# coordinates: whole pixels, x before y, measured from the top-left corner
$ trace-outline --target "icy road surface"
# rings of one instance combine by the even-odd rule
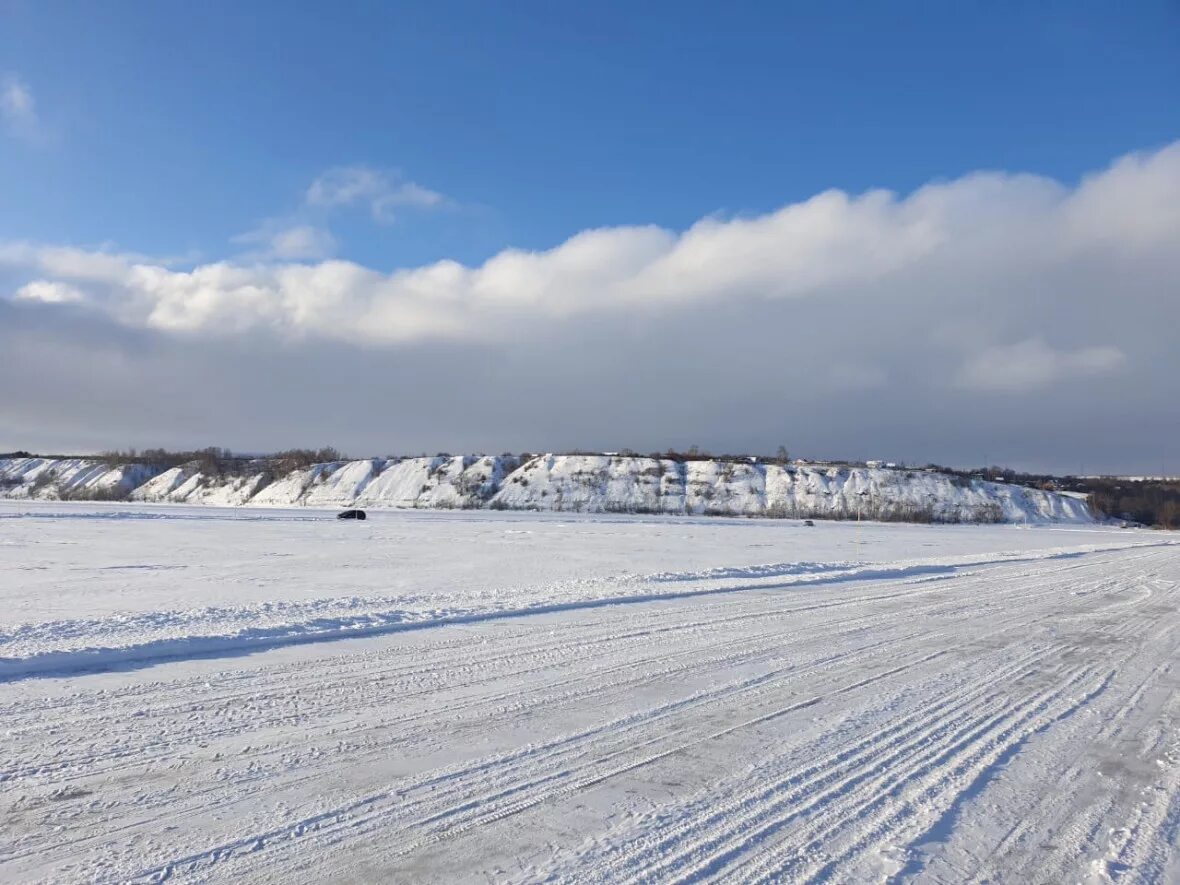
[[[0,504],[0,881],[696,881],[1163,882],[1180,880],[1180,549],[1163,533],[1071,529],[800,524],[778,521],[380,512],[364,524],[337,524],[327,512]]]

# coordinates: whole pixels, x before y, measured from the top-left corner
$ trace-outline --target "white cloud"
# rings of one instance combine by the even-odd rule
[[[243,257],[249,260],[276,261],[297,261],[316,260],[329,257],[335,252],[337,245],[335,237],[327,229],[307,224],[294,224],[285,226],[270,220],[254,230],[234,237],[231,242],[250,247],[250,251]]]
[[[976,388],[1027,389],[1111,369],[1119,344],[1089,317],[1116,311],[1170,309],[1178,302],[1175,280],[1180,278],[1180,147],[1180,142],[1156,152],[1126,157],[1072,189],[1036,176],[981,173],[927,186],[905,197],[877,190],[856,197],[834,190],[750,219],[707,218],[680,233],[653,226],[601,228],[582,232],[547,251],[504,250],[476,267],[448,261],[382,273],[345,260],[284,264],[327,254],[331,234],[309,226],[279,227],[246,236],[268,252],[270,263],[216,262],[181,271],[135,256],[20,243],[0,245],[0,263],[20,267],[44,280],[82,283],[94,302],[125,325],[216,336],[243,330],[380,345],[439,339],[509,342],[570,317],[630,319],[698,311],[705,315],[786,302],[797,306],[797,321],[782,330],[784,348],[795,336],[831,337],[835,353],[869,346],[888,352],[946,350],[937,328],[974,328],[953,353],[960,383]],[[389,196],[388,181],[359,166],[313,184],[308,200],[345,206]],[[867,359],[850,363],[873,368],[835,372],[834,380],[851,388],[871,386],[894,374]]]
[[[957,380],[960,386],[981,391],[1023,393],[1043,389],[1063,380],[1104,375],[1121,368],[1127,359],[1118,348],[1111,346],[1093,346],[1070,350],[1055,350],[1040,338],[1031,338],[1015,344],[989,347],[967,359],[959,372]]]
[[[361,165],[333,167],[326,171],[311,184],[304,197],[310,206],[329,207],[366,206],[375,220],[387,223],[394,220],[396,212],[403,208],[431,208],[445,205],[446,199],[441,194],[404,179],[400,175]]]
[[[6,131],[10,134],[28,140],[35,140],[39,138],[42,130],[36,107],[34,96],[26,83],[15,75],[7,75],[0,79],[0,118]]]
[[[801,454],[1078,469],[1157,471],[1180,427],[1180,356],[1174,332],[1180,321],[1180,143],[1129,157],[1070,186],[1037,176],[979,172],[903,195],[830,191],[757,217],[707,218],[681,232],[647,225],[587,230],[545,251],[506,250],[475,266],[446,261],[384,273],[347,260],[270,258],[178,263],[116,250],[0,241],[0,350],[8,375],[0,399],[5,426],[22,427],[103,446],[222,443],[254,450],[328,441],[360,453],[583,448],[651,450],[699,444],[715,451],[773,451],[780,443]],[[255,247],[308,255],[315,236],[276,237],[305,223],[299,215],[267,224]],[[241,378],[279,378],[262,395]],[[61,302],[81,295],[86,309],[63,309]],[[136,397],[110,397],[131,386]]]
[[[44,280],[34,280],[24,285],[17,290],[13,298],[18,301],[28,301],[55,304],[78,302],[85,300],[84,293],[76,287],[64,282],[55,282]]]

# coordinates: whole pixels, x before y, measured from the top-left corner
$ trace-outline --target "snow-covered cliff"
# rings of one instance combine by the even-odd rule
[[[138,464],[111,466],[99,460],[23,458],[0,459],[0,498],[101,499],[190,504],[444,509],[479,508],[573,512],[659,513],[838,519],[857,518],[949,522],[1093,522],[1085,501],[1068,495],[924,470],[709,460],[688,461],[612,455],[543,455],[522,459],[507,456],[447,456],[330,462],[275,475],[274,465],[262,460],[248,463],[238,476],[206,476],[190,465],[160,471]]]
[[[1087,522],[1094,521],[1085,502],[1074,497],[1012,485],[963,478],[949,474],[916,470],[809,465],[787,466],[738,461],[679,461],[634,457],[544,455],[531,460],[509,476],[488,505],[516,509],[599,512],[652,512],[808,518],[857,518],[924,521]]]
[[[86,459],[49,459],[32,457],[26,458],[0,459],[0,497],[51,500],[125,500],[140,486],[157,472],[145,465],[131,464],[112,466],[101,461]]]

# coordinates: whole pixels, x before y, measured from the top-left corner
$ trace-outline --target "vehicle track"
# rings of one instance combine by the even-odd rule
[[[7,835],[0,843],[0,876],[28,880],[152,881],[230,877],[258,881],[370,877],[378,870],[412,870],[412,877],[567,881],[810,880],[937,875],[943,858],[981,879],[1000,880],[1050,826],[1064,837],[1037,869],[1073,878],[1083,855],[1096,871],[1167,870],[1180,821],[1175,677],[1170,662],[1180,640],[1177,594],[1180,556],[1170,547],[1139,547],[1060,558],[982,564],[950,574],[801,587],[767,580],[736,592],[460,626],[258,656],[231,669],[174,662],[123,680],[116,675],[77,677],[46,693],[0,687],[0,715],[10,738],[0,758]],[[1095,781],[1070,746],[1117,747],[1133,733],[1158,774],[1140,793],[1095,801],[1070,816],[1044,795],[1055,789],[1084,803]],[[994,836],[974,867],[956,852],[956,835],[977,824],[976,801],[1002,788],[994,773],[1030,757],[1044,761],[1035,789],[1017,794],[1027,819]],[[562,830],[560,809],[579,809],[597,828]],[[528,835],[544,831],[553,851]]]

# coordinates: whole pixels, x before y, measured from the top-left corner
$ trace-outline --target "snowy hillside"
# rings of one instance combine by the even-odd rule
[[[51,500],[71,499],[78,500],[125,500],[155,473],[151,468],[135,464],[111,466],[99,461],[80,459],[0,458],[0,497]]]
[[[656,513],[838,519],[858,518],[926,522],[1093,522],[1085,501],[1068,495],[924,470],[709,460],[686,461],[614,455],[541,455],[524,460],[508,456],[443,456],[322,463],[277,475],[272,465],[262,460],[250,462],[238,476],[204,475],[193,465],[160,471],[140,464],[112,466],[98,460],[25,458],[0,459],[0,498],[56,500],[131,500],[140,502],[227,505],[455,509],[491,509],[572,512]]]

